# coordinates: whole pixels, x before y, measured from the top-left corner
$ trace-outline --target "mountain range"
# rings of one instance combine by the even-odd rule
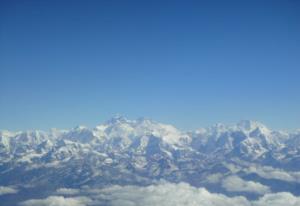
[[[18,196],[13,191],[8,195],[1,196],[1,187],[0,188],[0,201],[2,198],[3,205],[12,205],[19,201],[34,197],[43,197],[61,188],[71,188],[94,187],[102,188],[113,185],[128,185],[147,186],[163,181],[176,184],[184,182],[196,188],[204,187],[211,192],[220,193],[230,196],[242,195],[249,199],[254,199],[271,192],[288,192],[294,195],[300,195],[300,131],[289,132],[272,130],[259,122],[255,121],[244,120],[232,125],[217,124],[207,128],[201,128],[194,131],[181,131],[172,125],[164,124],[145,118],[129,120],[121,116],[117,116],[93,128],[79,126],[69,130],[52,129],[48,132],[40,131],[24,131],[18,132],[0,131],[0,186],[19,190]]]

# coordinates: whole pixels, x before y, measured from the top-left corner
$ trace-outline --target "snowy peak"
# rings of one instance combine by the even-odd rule
[[[215,164],[219,162],[240,160],[256,163],[266,162],[272,165],[299,165],[300,144],[299,135],[273,131],[260,123],[252,121],[242,121],[234,125],[215,124],[211,127],[197,130],[193,132],[183,132],[168,124],[161,123],[145,118],[141,118],[134,120],[128,120],[120,115],[93,128],[79,126],[69,130],[53,130],[49,132],[33,131],[12,133],[6,131],[0,133],[0,165],[4,165],[10,162],[9,169],[18,168],[24,168],[25,173],[34,169],[46,168],[57,178],[56,170],[61,169],[66,170],[63,176],[69,174],[69,169],[73,167],[74,171],[80,172],[78,178],[85,177],[86,173],[92,174],[92,178],[100,177],[111,172],[115,172],[120,175],[120,180],[124,180],[123,175],[129,174],[144,175],[151,177],[157,177],[165,175],[175,174],[174,171],[201,171],[208,164]],[[182,173],[177,176],[186,175]],[[187,173],[187,177],[191,175]]]
[[[290,133],[271,130],[259,122],[245,120],[233,125],[216,124],[211,127],[200,129],[193,132],[183,132],[170,125],[161,123],[145,118],[141,118],[134,120],[129,120],[121,116],[116,116],[94,128],[78,126],[69,130],[60,130],[54,129],[47,133],[39,131],[16,132],[0,131],[0,181],[4,185],[12,185],[16,183],[27,186],[38,185],[44,189],[50,186],[54,188],[59,187],[80,188],[84,185],[94,186],[98,184],[102,186],[109,185],[113,183],[123,185],[128,184],[132,185],[137,184],[146,185],[163,179],[176,182],[187,182],[196,186],[203,184],[211,186],[223,187],[226,177],[230,175],[239,175],[246,178],[263,179],[267,183],[276,177],[288,181],[282,185],[285,189],[288,182],[292,182],[291,187],[297,189],[294,182],[300,182],[298,172],[300,168],[300,133]],[[247,184],[251,185],[250,179]],[[241,183],[243,189],[245,184]]]
[[[84,126],[78,126],[72,129],[68,132],[64,134],[64,138],[75,141],[78,141],[82,143],[87,143],[93,140],[94,139],[94,135],[92,131],[88,128]]]
[[[249,132],[253,131],[258,129],[263,132],[270,132],[270,131],[266,126],[261,123],[257,121],[247,120],[243,120],[237,123],[239,124],[236,125],[238,129]]]
[[[111,125],[118,124],[129,123],[130,121],[125,117],[121,115],[117,115],[113,116],[113,117],[104,123],[107,125]]]
[[[92,129],[82,126],[78,126],[69,130],[58,130],[54,129],[49,132],[35,131],[18,132],[16,133],[5,131],[0,132],[0,146],[7,151],[9,147],[12,151],[17,151],[26,152],[27,149],[34,148],[42,144],[46,141],[54,145],[61,140],[65,140],[91,147],[106,148],[114,148],[117,144],[117,148],[121,148],[126,149],[143,138],[152,136],[161,140],[163,144],[175,146],[189,147],[201,152],[206,152],[213,153],[217,151],[229,151],[238,150],[243,147],[245,151],[253,152],[255,147],[262,151],[277,150],[281,149],[294,142],[299,142],[299,135],[291,134],[284,132],[274,131],[269,129],[260,122],[247,120],[243,120],[234,125],[215,124],[211,127],[199,129],[192,132],[183,132],[171,125],[157,122],[147,118],[139,118],[135,120],[129,120],[121,115],[116,115],[111,119],[103,123]]]
[[[255,121],[247,120],[243,120],[233,125],[216,124],[211,127],[196,130],[195,132],[189,133],[192,138],[191,146],[195,149],[203,152],[209,154],[216,154],[223,155],[228,154],[237,155],[237,154],[249,159],[254,159],[263,158],[263,155],[269,152],[277,152],[288,146],[289,139],[295,139],[292,134],[285,132],[278,131],[274,131],[269,129],[263,124],[259,122]]]
[[[101,133],[107,138],[126,138],[133,139],[137,137],[146,136],[155,136],[163,139],[167,143],[172,144],[179,143],[182,136],[186,136],[183,133],[171,125],[159,123],[147,118],[139,118],[136,120],[129,120],[121,116],[116,116],[111,119],[103,124],[96,127],[96,130]]]

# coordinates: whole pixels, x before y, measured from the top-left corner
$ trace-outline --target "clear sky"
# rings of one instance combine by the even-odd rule
[[[173,124],[179,128],[187,130],[210,125],[218,122],[233,123],[243,119],[259,120],[274,129],[291,129],[300,128],[300,0],[232,0],[189,1],[163,0],[155,1],[105,0],[101,1],[27,0],[0,0],[0,129],[18,130],[31,129],[68,128],[81,124],[92,127],[108,119],[115,114],[121,114],[129,118],[148,117],[155,120]]]

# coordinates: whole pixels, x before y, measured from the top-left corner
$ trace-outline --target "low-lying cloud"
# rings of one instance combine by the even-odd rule
[[[50,196],[44,199],[34,199],[25,201],[21,203],[20,202],[20,206],[86,206],[93,202],[87,197],[74,197],[66,198],[62,196]]]
[[[255,201],[253,205],[256,206],[295,206],[299,206],[300,204],[300,197],[297,197],[287,192],[280,192],[282,193],[267,194],[265,195],[257,201]]]
[[[246,192],[258,194],[263,194],[271,192],[269,187],[257,182],[251,181],[246,181],[241,178],[237,176],[228,176],[230,177],[226,177],[222,182],[222,187],[226,189],[227,191],[232,192]]]
[[[242,197],[233,197],[231,198],[221,194],[214,194],[209,192],[203,188],[196,188],[189,185],[185,183],[174,184],[168,183],[158,185],[145,187],[129,186],[122,187],[118,186],[113,187],[109,188],[103,190],[103,194],[106,199],[109,200],[111,206],[115,206],[118,205],[122,202],[124,206],[139,206],[137,205],[150,206],[156,205],[165,206],[180,206],[184,205],[189,206],[199,205],[208,206],[231,206],[233,205],[246,206],[250,205],[246,198]]]
[[[80,190],[79,189],[67,188],[60,188],[56,190],[56,193],[60,195],[76,195],[80,193]]]
[[[254,173],[266,179],[275,179],[284,181],[289,182],[296,182],[300,183],[300,172],[288,172],[281,169],[275,168],[269,166],[257,167],[252,166],[243,170],[247,173]]]
[[[20,204],[20,206],[97,206],[101,205],[114,206],[180,206],[236,206],[279,206],[283,205],[288,206],[295,206],[300,205],[300,198],[286,192],[280,193],[269,193],[254,201],[247,200],[244,196],[229,197],[222,194],[212,193],[204,188],[195,188],[186,183],[172,184],[174,183],[161,182],[161,183],[144,187],[140,186],[120,186],[116,185],[100,189],[85,187],[80,189],[79,196],[74,196],[74,193],[63,196],[51,196],[44,199],[34,200],[28,200]],[[266,187],[257,183],[253,184],[243,180],[238,184],[246,185],[247,190],[251,191],[257,188],[264,192],[269,191]],[[242,180],[230,177],[227,181],[233,182]],[[57,190],[60,191],[76,191],[76,190],[64,188],[64,190]]]
[[[13,187],[4,186],[0,186],[0,196],[3,195],[10,194],[14,194],[18,192],[18,190]]]

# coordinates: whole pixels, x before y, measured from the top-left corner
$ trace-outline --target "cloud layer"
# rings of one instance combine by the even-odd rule
[[[80,189],[80,196],[73,195],[76,190],[64,188],[58,191],[68,192],[73,190],[69,195],[61,196],[51,196],[44,199],[34,200],[28,200],[20,204],[20,206],[94,206],[98,205],[119,206],[119,205],[126,206],[180,206],[184,205],[189,206],[270,206],[268,205],[279,206],[283,205],[288,206],[295,206],[300,205],[300,198],[286,192],[280,193],[272,193],[266,194],[256,201],[250,201],[241,196],[233,197],[229,197],[222,194],[212,193],[203,188],[196,188],[184,183],[175,184],[171,183],[163,182],[162,183],[145,187],[137,186],[112,186],[102,189],[97,189],[86,187]],[[236,178],[236,177],[232,177],[226,180],[231,183],[236,182],[241,185],[244,185],[249,191],[257,188],[264,192],[268,191],[268,188],[257,183],[247,182]]]
[[[12,187],[2,186],[0,186],[0,197],[1,195],[10,194],[14,194],[18,192],[18,190]]]
[[[222,181],[222,187],[226,189],[227,191],[232,192],[246,192],[260,194],[264,194],[270,192],[270,188],[269,187],[257,182],[251,181],[246,181],[237,176],[229,176]]]
[[[243,170],[247,173],[254,173],[266,179],[275,179],[284,181],[289,182],[296,182],[300,183],[300,172],[288,172],[281,169],[274,168],[269,166],[255,167],[257,166],[252,166]]]
[[[34,199],[25,201],[21,203],[20,202],[20,206],[86,206],[92,203],[92,201],[87,197],[78,197],[66,198],[62,196],[50,196],[44,199]]]

